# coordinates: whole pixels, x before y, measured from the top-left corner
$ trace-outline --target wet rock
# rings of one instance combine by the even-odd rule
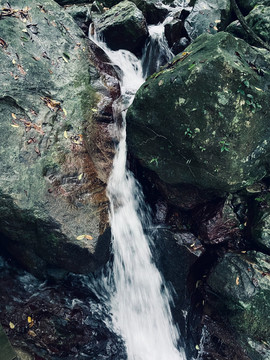
[[[241,229],[245,225],[241,226],[240,222],[234,210],[232,203],[232,198],[228,197],[224,203],[223,201],[217,203],[207,204],[195,211],[193,215],[200,237],[205,244],[209,244],[213,245],[221,243],[228,243],[232,247],[237,247],[241,241],[243,236]]]
[[[248,25],[260,38],[266,42],[268,41],[270,34],[270,6],[258,5],[245,17],[245,19]],[[257,46],[261,46],[248,36],[246,32],[242,27],[239,21],[235,21],[228,26],[225,30],[236,36],[243,39],[252,45]]]
[[[152,75],[139,89],[127,114],[127,137],[130,152],[146,167],[156,173],[162,181],[171,185],[190,184],[201,188],[222,191],[234,191],[252,184],[265,176],[268,172],[266,165],[269,154],[268,136],[269,128],[265,115],[270,112],[266,99],[268,95],[267,85],[268,79],[269,55],[267,51],[252,48],[245,42],[226,33],[221,32],[215,35],[202,35],[181,54],[176,57],[159,72]]]
[[[186,338],[188,343],[191,340],[187,338],[189,334],[186,325],[186,319],[184,315],[190,303],[188,288],[188,277],[193,265],[204,252],[204,248],[198,239],[191,232],[173,233],[172,231],[165,229],[157,229],[155,236],[155,246],[158,250],[157,259],[158,257],[158,265],[166,281],[172,284],[177,296],[174,297],[175,308],[173,308],[173,316],[175,320],[180,326],[182,336]]]
[[[253,208],[254,217],[252,225],[252,239],[255,244],[260,247],[263,251],[270,252],[270,196],[267,192],[262,194],[258,194],[254,199]]]
[[[215,34],[219,30],[224,30],[230,21],[230,0],[221,0],[217,1],[213,0],[209,1],[201,0],[197,0],[190,14],[187,18],[185,22],[185,28],[190,39],[193,40],[203,33]]]
[[[168,13],[168,11],[166,8],[162,7],[162,3],[160,1],[160,3],[155,0],[131,0],[142,12],[148,24],[157,24],[164,21],[164,20]]]
[[[65,7],[66,12],[70,14],[73,18],[77,24],[83,31],[86,36],[88,36],[89,28],[91,21],[92,23],[91,10],[91,5],[83,5],[79,6],[77,5],[73,5],[71,6]]]
[[[99,358],[103,360],[126,360],[125,349],[122,340],[108,329],[104,323],[105,319],[109,324],[108,310],[95,296],[91,289],[94,285],[89,277],[70,275],[57,285],[49,282],[42,283],[30,274],[15,267],[13,263],[9,264],[0,257],[0,311],[1,309],[0,320],[12,344],[18,351],[21,360],[74,360],[74,358],[90,360]],[[14,323],[14,327],[9,325]]]
[[[209,288],[209,296],[210,302],[219,312],[222,318],[229,322],[236,333],[238,338],[246,349],[247,353],[251,359],[267,359],[269,352],[268,340],[270,336],[269,329],[269,319],[268,319],[270,299],[270,257],[258,252],[248,252],[245,254],[239,254],[227,253],[217,264],[213,269],[207,281]],[[257,351],[255,344],[264,350]],[[264,351],[266,355],[262,355]]]
[[[114,6],[103,14],[95,26],[97,32],[103,36],[107,44],[112,50],[125,49],[137,54],[141,53],[143,46],[148,35],[148,32],[145,19],[142,13],[133,2],[126,0]]]
[[[0,93],[1,125],[0,145],[1,159],[0,202],[1,213],[0,217],[1,231],[5,236],[0,243],[28,269],[40,276],[44,276],[47,268],[60,268],[76,272],[92,272],[107,261],[109,253],[110,235],[108,225],[108,201],[106,195],[106,185],[101,179],[88,150],[88,136],[84,129],[92,123],[94,128],[97,107],[103,96],[91,83],[98,82],[99,75],[90,59],[92,51],[89,46],[89,42],[72,18],[54,2],[49,0],[40,5],[33,1],[29,1],[25,9],[25,2],[17,0],[15,6],[22,11],[7,8],[2,14],[0,25],[1,31],[0,59],[6,71],[0,75],[2,84]],[[74,262],[74,257],[81,260]]]
[[[63,6],[68,5],[75,5],[88,4],[94,2],[91,0],[58,0],[56,1],[59,5]]]

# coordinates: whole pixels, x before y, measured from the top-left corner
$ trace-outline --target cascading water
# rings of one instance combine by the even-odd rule
[[[173,323],[170,308],[170,296],[160,274],[153,261],[150,249],[151,238],[145,234],[144,228],[150,226],[150,218],[147,212],[141,210],[146,208],[140,188],[132,174],[126,167],[126,137],[125,110],[131,103],[136,91],[143,82],[141,62],[132,54],[125,50],[113,51],[107,48],[105,44],[95,38],[94,40],[107,54],[113,63],[119,66],[123,72],[121,88],[122,94],[122,112],[123,122],[121,126],[117,125],[119,133],[119,141],[107,190],[111,206],[111,212],[110,216],[112,236],[112,246],[114,257],[109,283],[114,285],[110,292],[108,303],[112,316],[113,329],[123,337],[126,345],[128,360],[182,360],[186,359],[183,349],[177,349],[179,337],[178,331]]]

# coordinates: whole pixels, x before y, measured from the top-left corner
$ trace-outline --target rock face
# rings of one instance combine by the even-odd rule
[[[269,319],[270,305],[270,257],[258,252],[249,252],[246,254],[227,254],[223,257],[212,271],[208,279],[208,284],[210,287],[210,292],[216,296],[212,300],[222,315],[231,325],[237,332],[241,340],[246,346],[247,352],[252,359],[268,359],[270,353],[267,344],[270,337]],[[261,346],[261,351],[258,350]]]
[[[185,27],[189,37],[193,40],[203,33],[207,33],[214,34],[220,29],[224,29],[224,24],[227,25],[229,21],[230,17],[230,0],[213,0],[209,1],[201,0],[197,0],[190,14],[187,18],[185,22]]]
[[[100,178],[92,160],[87,151],[89,138],[84,129],[91,126],[95,128],[94,119],[102,95],[94,90],[91,84],[91,77],[98,79],[97,71],[90,63],[90,50],[88,40],[84,38],[83,33],[69,15],[51,0],[45,1],[40,5],[33,1],[18,0],[14,8],[1,9],[0,34],[0,61],[5,70],[0,74],[1,82],[0,96],[1,130],[0,157],[0,221],[1,231],[7,238],[1,243],[11,253],[28,269],[39,276],[45,275],[45,269],[58,267],[75,272],[86,272],[93,271],[107,260],[109,247],[108,212],[105,184]]]
[[[92,22],[91,11],[91,5],[79,5],[81,6],[76,5],[72,5],[72,6],[65,7],[66,12],[70,14],[73,18],[79,27],[82,29],[86,36],[88,36],[89,27],[91,22]]]
[[[270,252],[270,208],[269,210],[270,202],[270,198],[269,193],[265,195],[256,197],[255,200],[254,212],[255,216],[252,226],[252,238],[255,243],[264,251],[268,253]]]
[[[246,16],[246,22],[259,37],[266,42],[268,41],[270,34],[270,6],[258,5]],[[249,37],[246,32],[242,27],[239,21],[235,21],[226,28],[226,30],[234,35],[243,39],[252,45],[256,46],[257,44],[251,39]]]
[[[114,6],[103,14],[99,20],[98,24],[96,26],[96,31],[103,36],[107,44],[112,50],[125,49],[137,54],[141,53],[142,48],[148,35],[148,32],[145,19],[142,13],[133,2],[126,0]]]
[[[267,165],[269,153],[269,128],[267,120],[270,109],[267,100],[269,96],[267,85],[269,77],[268,72],[270,61],[268,53],[263,50],[256,50],[243,41],[225,33],[221,32],[213,36],[206,34],[201,36],[181,54],[176,57],[158,73],[152,75],[139,89],[134,101],[127,114],[127,130],[129,150],[138,158],[145,167],[156,172],[165,183],[174,184],[187,183],[206,189],[215,189],[221,191],[234,191],[253,183],[267,173]]]
[[[237,0],[237,3],[240,9],[243,13],[245,16],[249,12],[257,5],[259,5],[270,6],[270,0]]]

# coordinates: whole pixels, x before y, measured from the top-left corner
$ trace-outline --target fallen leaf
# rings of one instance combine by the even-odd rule
[[[94,112],[97,112],[98,110],[94,108],[90,109]]]
[[[83,176],[83,173],[82,173],[78,176],[78,180],[81,180]]]
[[[94,238],[90,235],[87,235],[86,233],[85,237],[86,239],[91,240]]]
[[[158,84],[159,86],[163,85],[164,81],[162,80],[160,80]]]
[[[12,330],[13,329],[15,328],[15,324],[11,322],[9,322],[9,326]]]
[[[239,276],[237,276],[236,279],[236,284],[238,287],[239,283]]]
[[[20,126],[17,124],[11,124],[12,127],[18,128]]]
[[[52,99],[48,97],[47,97],[42,98],[41,96],[41,98],[44,102],[51,110],[56,111],[61,110],[61,106],[60,102]]]
[[[62,109],[65,116],[67,115],[67,113],[66,109],[62,108],[64,109]]]
[[[198,352],[200,349],[199,345],[196,345],[195,348]]]
[[[12,64],[16,65],[14,64],[16,64],[16,60],[14,58],[12,61]]]
[[[35,332],[33,330],[29,330],[28,332],[28,336],[29,335],[33,337],[37,336]]]
[[[25,29],[22,29],[22,32],[27,33],[29,32]]]
[[[33,59],[37,61],[41,60],[40,59],[40,57],[32,56]]]
[[[6,42],[1,38],[0,39],[0,46],[4,49],[6,49],[8,46]]]
[[[85,237],[85,235],[79,235],[79,237],[78,235],[76,239],[79,240],[83,240]]]
[[[32,322],[32,319],[29,315],[27,318],[27,322],[30,323]]]
[[[255,89],[261,92],[263,92],[263,90],[259,88],[255,87]]]
[[[15,114],[14,113],[10,114],[12,115],[12,118],[16,120],[17,118]]]
[[[64,131],[64,136],[67,140],[68,136],[67,131]]]
[[[17,66],[19,70],[22,75],[26,75],[26,73],[22,66],[19,64]]]

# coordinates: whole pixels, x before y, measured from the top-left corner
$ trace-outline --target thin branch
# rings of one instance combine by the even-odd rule
[[[270,45],[261,39],[252,29],[247,23],[238,6],[236,2],[236,0],[230,0],[231,4],[236,16],[243,28],[253,41],[262,47],[270,51]]]

